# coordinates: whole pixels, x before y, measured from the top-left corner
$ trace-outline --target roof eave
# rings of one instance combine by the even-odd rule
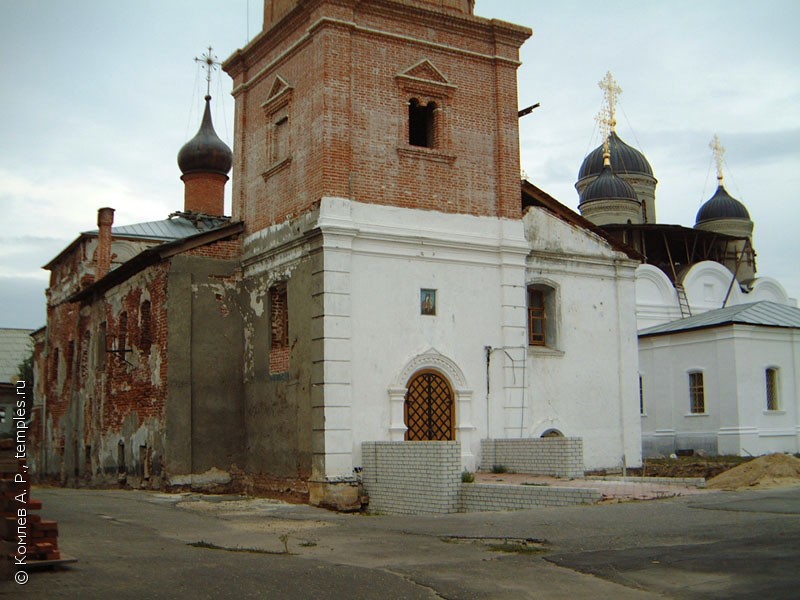
[[[80,302],[97,296],[127,280],[144,269],[174,255],[239,234],[244,231],[244,223],[240,221],[222,227],[165,243],[146,249],[90,285],[69,297],[66,302]]]
[[[617,240],[607,232],[554,198],[527,180],[523,179],[521,185],[523,207],[528,206],[533,206],[537,203],[556,216],[569,223],[590,231],[605,240],[614,250],[625,253],[629,258],[641,262],[645,261],[645,257],[633,248]],[[534,202],[525,204],[526,193]]]

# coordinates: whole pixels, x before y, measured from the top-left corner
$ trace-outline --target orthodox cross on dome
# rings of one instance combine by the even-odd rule
[[[206,53],[201,55],[200,57],[195,57],[195,62],[202,63],[202,68],[206,71],[207,91],[207,96],[210,96],[210,85],[212,72],[216,69],[218,69],[221,64],[217,56],[212,54],[213,48],[209,46]]]
[[[717,171],[717,178],[720,183],[723,181],[723,166],[725,151],[718,136],[715,134],[708,146],[712,149],[716,163]]]
[[[615,113],[615,109],[618,97],[622,93],[622,89],[614,79],[610,71],[608,71],[605,76],[597,85],[604,91],[604,104],[597,116],[596,119],[600,126],[604,141],[604,153],[610,153],[610,134],[614,131],[616,124]]]

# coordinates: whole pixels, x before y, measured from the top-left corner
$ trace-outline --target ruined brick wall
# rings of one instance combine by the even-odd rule
[[[193,256],[206,257],[223,260],[237,260],[241,255],[241,242],[238,238],[233,240],[224,240],[194,248],[183,253],[184,256]]]
[[[471,214],[519,218],[519,167],[516,74],[519,46],[530,31],[468,15],[449,15],[395,2],[310,2],[253,45],[246,54],[238,53],[225,64],[233,78],[236,101],[236,130],[233,216],[246,222],[250,233],[309,210],[323,196],[347,197],[366,202]],[[414,98],[436,105],[433,148],[409,145],[409,102]]]
[[[48,325],[42,350],[37,361],[42,383],[36,425],[37,437],[34,455],[39,476],[55,477],[64,482],[80,479],[99,483],[117,480],[118,475],[158,476],[163,455],[163,435],[160,424],[163,420],[166,396],[166,272],[164,266],[156,266],[146,270],[103,295],[83,304],[62,302],[48,306]]]

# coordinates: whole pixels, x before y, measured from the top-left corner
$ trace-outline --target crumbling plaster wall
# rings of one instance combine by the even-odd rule
[[[166,412],[166,471],[169,478],[180,475],[203,473],[213,468],[229,471],[232,466],[242,466],[245,434],[241,399],[243,395],[242,370],[242,316],[239,306],[239,264],[234,247],[222,242],[171,259],[168,287],[168,402]]]
[[[246,440],[246,470],[257,479],[260,474],[268,478],[307,480],[311,474],[311,452],[312,440],[311,409],[313,350],[312,332],[315,296],[312,287],[315,259],[309,229],[314,222],[314,213],[269,229],[252,236],[245,242],[245,269],[241,300],[244,334],[244,401]],[[269,289],[280,282],[287,285],[290,359],[288,372],[271,373],[269,361],[271,339]]]

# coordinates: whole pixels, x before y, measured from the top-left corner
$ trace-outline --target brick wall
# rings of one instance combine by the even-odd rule
[[[363,483],[370,499],[369,508],[371,512],[392,514],[450,513],[459,511],[461,459],[460,441],[443,442],[363,442],[362,447],[363,471]]]
[[[122,457],[125,471],[144,473],[140,444],[151,450],[148,459],[161,460],[161,439],[157,430],[141,433],[163,419],[166,396],[167,363],[166,356],[166,270],[162,264],[138,274],[100,297],[84,304],[62,302],[49,304],[46,336],[37,353],[37,370],[41,378],[41,402],[38,416],[33,457],[37,471],[43,477],[55,477],[61,480],[116,478]],[[123,457],[119,456],[119,441],[125,443]],[[140,435],[134,442],[133,435],[138,431]]]
[[[520,45],[531,33],[527,29],[470,15],[455,17],[420,8],[429,2],[370,2],[348,3],[319,1],[306,3],[287,20],[225,63],[224,68],[233,78],[236,103],[233,216],[246,222],[248,234],[310,210],[321,197],[346,197],[365,202],[458,213],[519,218],[519,157],[516,76]],[[412,146],[408,138],[408,104],[414,97],[437,105],[435,148]],[[271,148],[278,122],[288,149],[277,158]]]
[[[500,465],[512,472],[563,477],[582,477],[584,473],[583,450],[582,438],[554,437],[548,438],[481,440],[481,470],[491,471],[494,465]]]

